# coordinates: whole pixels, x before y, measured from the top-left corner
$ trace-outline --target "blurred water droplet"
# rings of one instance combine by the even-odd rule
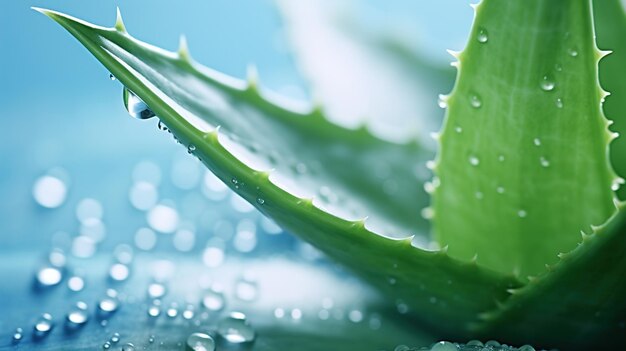
[[[274,313],[275,318],[280,319],[284,318],[285,314],[285,313],[284,309],[279,307],[279,308],[274,309]]]
[[[194,231],[189,229],[180,229],[176,231],[172,240],[174,247],[179,251],[183,252],[187,252],[192,250],[195,244],[196,235]]]
[[[90,218],[95,218],[102,219],[103,215],[103,208],[101,203],[97,200],[90,198],[81,199],[76,208],[76,216],[78,220],[82,222]]]
[[[292,319],[292,320],[296,320],[296,321],[301,319],[303,314],[302,315],[302,311],[298,308],[295,308],[291,310],[290,315]]]
[[[120,244],[115,247],[113,254],[114,257],[119,263],[127,265],[131,263],[133,259],[134,255],[134,253],[133,249],[130,245],[126,244]]]
[[[103,345],[102,347],[105,351],[106,350],[110,349],[111,345],[110,341],[106,341]]]
[[[131,117],[139,119],[148,119],[154,117],[155,115],[141,99],[132,92],[125,87],[123,90],[123,102],[126,109]]]
[[[167,309],[166,314],[169,318],[173,318],[172,319],[177,317],[179,312],[178,309],[178,304],[174,303],[171,303],[169,308]]]
[[[486,29],[482,27],[480,27],[478,28],[477,37],[477,41],[480,43],[487,43],[488,41],[488,33]]]
[[[187,345],[191,350],[196,351],[214,351],[216,347],[216,343],[212,337],[204,333],[193,333],[188,336],[186,341]]]
[[[563,108],[563,103],[562,98],[557,98],[555,102],[556,107],[559,108]]]
[[[258,197],[256,201],[257,201],[257,203],[261,205],[265,204],[265,200],[263,198],[259,197]]]
[[[23,337],[23,329],[18,327],[15,331],[12,338],[13,342],[16,343],[20,341]]]
[[[355,323],[358,323],[362,321],[363,319],[363,313],[359,310],[353,310],[349,312],[348,317],[349,320]]]
[[[503,155],[499,155],[498,157],[498,161],[500,162],[504,162],[505,160],[505,156]]]
[[[547,74],[542,77],[540,84],[541,89],[545,91],[552,91],[555,87],[555,82],[554,78],[551,74]]]
[[[571,57],[575,57],[578,56],[578,50],[574,47],[568,49],[568,53]]]
[[[133,182],[137,183],[143,181],[147,182],[156,186],[160,183],[161,179],[161,171],[158,165],[151,161],[145,160],[140,162],[135,165],[132,172],[132,176]]]
[[[223,309],[226,303],[224,295],[221,291],[217,291],[213,289],[211,289],[206,292],[202,298],[202,305],[207,309],[211,311],[218,311]]]
[[[156,244],[157,238],[155,232],[148,228],[139,228],[135,234],[134,241],[136,247],[142,250],[149,251],[153,249]]]
[[[482,192],[478,191],[475,193],[475,197],[480,200],[481,199],[485,198],[484,197],[484,194]]]
[[[243,313],[237,312],[232,312],[229,316],[222,318],[218,324],[218,334],[225,340],[230,343],[235,344],[250,343],[254,341],[255,337],[255,332],[251,325],[247,322],[246,317]]]
[[[449,342],[444,341],[440,341],[432,346],[430,350],[433,351],[458,351],[458,347],[454,344]]]
[[[238,230],[233,240],[233,245],[237,251],[242,253],[246,253],[250,252],[254,250],[257,244],[257,240],[256,233],[252,230],[246,229]]]
[[[134,183],[129,192],[129,199],[133,207],[139,210],[143,211],[148,210],[154,206],[157,202],[158,198],[158,192],[155,186],[151,183],[144,181],[140,181],[135,183]]]
[[[323,309],[318,312],[318,318],[321,320],[328,320],[330,316],[330,312],[328,310],[324,309]]]
[[[194,154],[192,153],[196,150],[196,146],[192,144],[189,144],[187,148],[187,152],[190,154]]]
[[[88,319],[89,319],[89,315],[87,311],[87,304],[83,302],[78,302],[75,307],[72,308],[68,313],[66,317],[67,325],[70,328],[77,328],[82,326],[87,323]]]
[[[216,246],[207,246],[203,252],[203,257],[202,255],[203,262],[206,266],[212,268],[217,267],[221,265],[224,259],[224,253],[223,248]]]
[[[121,349],[121,351],[135,351],[135,347],[132,343],[128,343],[124,345],[123,345]]]
[[[109,270],[109,278],[114,281],[121,282],[126,280],[129,276],[130,272],[129,267],[125,265],[120,263],[116,263],[111,266]]]
[[[36,281],[39,287],[43,287],[42,288],[54,286],[60,283],[63,277],[61,270],[55,267],[42,267],[36,274]]]
[[[455,126],[455,132],[460,134],[461,132],[462,134],[462,128],[457,126],[456,128]]]
[[[116,80],[115,76],[111,73],[109,75],[110,80],[115,81]]]
[[[110,340],[112,343],[116,343],[120,341],[120,334],[116,332],[111,336]]]
[[[74,292],[78,292],[82,291],[85,285],[84,279],[82,277],[78,276],[73,276],[68,279],[67,283],[68,289]]]
[[[380,329],[382,325],[382,321],[380,315],[376,314],[372,314],[369,319],[369,325],[370,329],[375,330],[376,330]]]
[[[187,320],[190,320],[194,318],[195,314],[195,310],[193,305],[189,305],[183,310],[182,315],[182,317]]]
[[[475,94],[471,94],[469,98],[470,105],[474,108],[480,108],[482,105],[482,101],[479,95]]]
[[[254,280],[248,279],[244,277],[239,279],[236,283],[235,288],[235,294],[237,298],[243,301],[253,301],[257,298],[258,292],[258,283]]]
[[[402,301],[400,300],[399,299],[396,303],[396,307],[398,312],[402,314],[406,314],[409,310],[408,305]]]
[[[535,146],[540,146],[541,144],[541,140],[539,138],[535,138],[534,137],[533,142]]]
[[[49,175],[45,175],[36,180],[33,186],[32,193],[35,200],[40,206],[47,208],[56,208],[62,205],[65,201],[67,194],[67,186],[63,180],[54,176]]]
[[[541,166],[545,168],[550,166],[550,162],[544,157],[542,157],[544,156],[540,157],[540,162]]]
[[[116,298],[114,297],[109,297],[111,296],[101,299],[98,303],[98,313],[101,317],[105,317],[117,311],[119,304]]]
[[[167,293],[167,289],[166,288],[163,284],[159,283],[150,283],[147,290],[148,296],[149,298],[154,299],[158,299],[163,297]]]
[[[474,166],[478,166],[480,162],[480,161],[477,157],[472,155],[468,158],[470,165]]]
[[[43,313],[35,323],[33,333],[34,338],[42,338],[47,336],[53,330],[54,324],[52,320],[52,316],[48,313]]]
[[[159,306],[155,305],[151,305],[148,309],[148,314],[149,316],[154,318],[158,317],[161,313],[161,310]]]
[[[440,94],[438,97],[438,106],[443,109],[447,108],[447,100],[446,102],[447,96]]]
[[[147,221],[151,228],[159,232],[166,233],[170,233],[174,232],[177,228],[179,223],[179,216],[177,211],[173,207],[163,204],[159,204],[154,207],[148,212],[147,217]]]
[[[527,216],[527,212],[524,210],[519,210],[518,212],[518,216],[521,218],[525,218]]]
[[[496,188],[497,193],[501,194],[505,192],[505,188],[501,186],[500,186]]]

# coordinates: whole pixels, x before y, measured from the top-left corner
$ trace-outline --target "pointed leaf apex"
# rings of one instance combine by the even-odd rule
[[[116,30],[120,32],[127,33],[127,31],[125,25],[124,25],[120,9],[121,8],[117,7],[116,12],[116,21],[114,27]]]
[[[460,52],[458,51],[456,51],[448,49],[446,51],[454,58],[458,60],[460,55]]]
[[[184,61],[189,62],[191,61],[191,57],[190,52],[188,46],[187,40],[185,35],[181,35],[179,39],[179,45],[178,52],[179,58],[183,60]]]
[[[365,228],[365,224],[366,220],[370,217],[366,216],[362,218],[354,221],[352,223],[352,227],[358,228],[360,229]]]

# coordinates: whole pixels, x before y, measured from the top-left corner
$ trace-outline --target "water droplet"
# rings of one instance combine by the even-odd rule
[[[161,310],[159,306],[155,305],[151,305],[148,309],[148,314],[149,316],[154,318],[158,317],[161,313]]]
[[[20,341],[23,337],[23,329],[18,327],[15,331],[12,338],[14,343],[16,343]]]
[[[397,279],[394,277],[389,277],[388,280],[389,285],[395,285],[397,283]]]
[[[50,333],[54,326],[51,315],[47,313],[43,313],[40,317],[36,322],[34,326],[33,335],[37,338],[42,338],[46,336]]]
[[[521,346],[518,350],[519,351],[535,351],[535,348],[529,345],[525,345]]]
[[[355,323],[358,323],[362,321],[363,319],[363,313],[359,310],[353,310],[349,312],[348,317],[349,320]]]
[[[237,281],[235,288],[235,294],[237,298],[243,301],[254,301],[257,297],[258,293],[258,289],[257,282],[253,280],[245,278],[242,278]]]
[[[177,317],[178,315],[178,306],[176,303],[172,303],[168,309],[167,308],[166,314],[168,317],[173,319]]]
[[[404,314],[408,313],[409,309],[408,305],[401,300],[399,300],[396,302],[396,306],[397,310],[400,314]]]
[[[152,283],[148,286],[148,290],[147,290],[149,298],[153,299],[157,299],[161,298],[166,294],[167,290],[165,286],[163,284],[159,283]]]
[[[563,108],[563,103],[562,98],[557,98],[555,102],[556,107],[559,108]]]
[[[328,320],[330,316],[330,312],[328,310],[324,309],[323,309],[318,312],[318,318],[321,320]]]
[[[67,194],[67,186],[64,181],[57,177],[49,175],[45,175],[36,180],[33,186],[32,193],[35,200],[40,206],[47,208],[56,208],[62,205],[65,201]]]
[[[83,290],[85,284],[83,278],[79,276],[72,276],[72,277],[68,279],[67,283],[68,289],[74,292],[79,292]]]
[[[128,343],[124,345],[123,345],[121,349],[121,351],[135,351],[135,347],[132,343]]]
[[[98,302],[98,312],[100,316],[104,317],[109,315],[117,311],[119,304],[116,298],[112,297],[105,297]]]
[[[159,120],[157,124],[158,129],[162,131],[169,131],[169,130],[165,124],[160,120]]]
[[[484,194],[482,192],[478,191],[475,193],[475,197],[480,200],[481,199],[485,198],[484,197]]]
[[[36,274],[36,280],[37,284],[40,288],[44,288],[54,286],[60,283],[63,277],[61,270],[55,267],[42,267]]]
[[[87,310],[87,304],[83,302],[78,302],[75,307],[71,309],[68,313],[66,317],[67,325],[70,328],[77,328],[84,325],[88,320],[89,316]]]
[[[110,349],[111,345],[110,341],[107,341],[103,344],[102,348],[106,350]]]
[[[458,347],[454,344],[449,342],[444,341],[440,341],[432,346],[430,350],[433,351],[458,351]]]
[[[470,165],[475,166],[479,165],[480,161],[476,156],[470,156],[468,160],[469,160]]]
[[[497,193],[502,194],[505,192],[505,188],[501,186],[500,186],[496,188]]]
[[[196,351],[214,351],[216,347],[216,343],[212,337],[204,333],[193,333],[188,336],[186,341],[187,345],[191,350]]]
[[[523,218],[525,218],[527,216],[527,212],[524,210],[520,210],[517,212],[518,216],[518,217]]]
[[[116,263],[111,266],[109,272],[109,278],[114,281],[121,282],[126,280],[129,276],[130,272],[129,267],[125,265],[120,263]]]
[[[293,321],[294,320],[300,320],[302,317],[302,312],[299,308],[295,308],[291,310],[290,315]]]
[[[115,76],[111,73],[109,75],[110,80],[115,81],[116,80]]]
[[[262,205],[266,202],[265,201],[264,199],[259,197],[260,198],[256,198],[258,199],[256,200],[258,204]]]
[[[148,119],[154,117],[155,115],[141,99],[132,92],[125,87],[123,90],[123,99],[124,105],[129,114],[134,118],[141,119]]]
[[[196,150],[196,146],[192,144],[189,144],[187,148],[187,152],[190,154],[191,154]]]
[[[182,315],[183,319],[188,320],[189,320],[193,319],[195,315],[194,306],[192,305],[188,305],[182,313]]]
[[[540,84],[541,89],[545,91],[552,91],[555,87],[555,82],[554,78],[551,74],[547,74],[542,77]]]
[[[148,212],[147,217],[147,221],[151,228],[159,232],[166,233],[170,233],[174,232],[177,228],[179,224],[179,215],[177,211],[171,206],[164,204],[160,204],[155,206]]]
[[[150,335],[149,340],[148,338],[149,343],[153,343],[155,340],[155,339],[154,335]]]
[[[277,308],[274,310],[274,314],[275,318],[280,319],[284,317],[285,316],[285,312],[283,308]]]
[[[541,140],[538,138],[534,138],[533,142],[535,146],[540,146],[541,144]]]
[[[504,162],[505,160],[505,156],[503,155],[499,155],[498,157],[498,161],[500,162]]]
[[[555,70],[559,72],[563,71],[562,70],[562,66],[561,65],[557,63],[556,65],[555,63]]]
[[[487,30],[483,27],[479,27],[478,29],[477,38],[478,42],[481,43],[487,43],[488,39],[488,34]]]
[[[480,96],[476,94],[472,94],[469,98],[470,105],[474,108],[479,108],[482,106],[482,102]]]
[[[447,96],[441,94],[439,95],[438,96],[438,106],[441,108],[445,109],[447,106],[447,100],[446,102]]]
[[[575,57],[578,56],[578,50],[574,47],[568,49],[568,53],[571,57]]]
[[[543,167],[549,167],[550,165],[550,163],[545,157],[541,156],[540,159],[540,165]]]
[[[218,327],[218,334],[228,342],[234,344],[250,343],[254,341],[255,337],[255,332],[251,325],[247,322],[246,317],[243,313],[237,312],[232,312],[230,315],[220,320]]]
[[[211,311],[218,311],[224,308],[226,302],[223,294],[221,291],[217,291],[213,289],[209,289],[204,295],[202,299],[202,305],[207,309]]]
[[[129,199],[131,203],[136,209],[144,211],[151,209],[157,203],[158,197],[158,191],[155,185],[151,183],[144,181],[140,181],[134,183],[129,191]]]
[[[120,334],[116,332],[111,336],[110,340],[112,343],[116,343],[120,341]]]
[[[460,134],[461,132],[462,134],[462,127],[457,127],[459,126],[455,127],[455,132]]]
[[[222,247],[215,246],[217,243],[211,244],[211,246],[207,246],[203,252],[202,259],[204,264],[208,267],[212,268],[217,267],[221,265],[224,259],[224,251]]]

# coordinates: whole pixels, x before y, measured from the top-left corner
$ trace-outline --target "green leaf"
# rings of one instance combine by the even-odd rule
[[[410,233],[423,233],[416,240],[426,241],[427,222],[418,215],[418,208],[428,201],[415,168],[423,157],[423,148],[415,143],[395,144],[377,139],[365,129],[349,130],[328,122],[319,108],[298,112],[268,100],[267,93],[260,93],[254,80],[247,85],[216,73],[191,61],[186,45],[182,45],[178,53],[167,52],[136,40],[126,32],[120,18],[114,28],[99,27],[53,11],[39,10],[66,28],[121,82],[144,101],[179,141],[198,157],[221,179],[244,198],[285,228],[321,249],[329,256],[349,267],[397,301],[400,309],[405,310],[405,305],[418,312],[417,317],[428,324],[463,335],[469,322],[475,321],[478,312],[490,309],[507,296],[506,289],[521,286],[516,278],[448,257],[445,250],[430,252],[411,245],[412,237],[403,237]],[[371,215],[367,223],[358,217]],[[317,196],[313,201],[307,196]]]
[[[594,6],[595,27],[597,35],[597,44],[600,49],[610,50],[611,54],[603,58],[599,63],[600,81],[603,88],[610,92],[603,104],[603,110],[607,118],[615,122],[610,128],[623,136],[618,138],[611,143],[611,161],[617,173],[622,176],[626,175],[626,126],[626,75],[624,74],[626,65],[626,17],[623,7],[619,0],[597,0],[593,2]],[[626,187],[621,187],[618,191],[619,199],[626,199]]]
[[[587,0],[565,1],[538,0],[526,1],[485,1],[477,5],[475,21],[466,50],[458,54],[459,77],[451,94],[447,99],[448,109],[440,141],[441,148],[435,167],[438,186],[433,194],[435,231],[442,245],[449,245],[449,252],[454,257],[466,259],[478,254],[479,264],[504,272],[516,271],[523,275],[539,273],[545,265],[556,262],[558,253],[570,251],[579,241],[581,230],[589,231],[590,225],[603,223],[614,210],[612,184],[618,181],[607,160],[608,143],[613,137],[601,112],[600,101],[605,93],[597,83],[597,63],[602,54],[595,46],[590,4]]]
[[[559,255],[560,259],[558,263],[548,267],[547,271],[535,278],[522,288],[511,290],[512,296],[496,310],[481,314],[483,322],[474,326],[475,331],[483,335],[497,335],[513,342],[526,342],[530,339],[544,347],[557,347],[567,349],[592,349],[593,343],[601,342],[604,348],[613,345],[616,349],[621,349],[626,341],[626,304],[624,300],[626,293],[626,281],[623,276],[626,265],[626,211],[622,203],[618,213],[605,224],[594,229],[592,234],[583,236],[582,242],[571,252]]]

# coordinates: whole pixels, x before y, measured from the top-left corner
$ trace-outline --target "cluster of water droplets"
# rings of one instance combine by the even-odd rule
[[[411,347],[404,345],[399,345],[395,347],[394,351],[536,351],[535,348],[529,345],[525,345],[518,348],[504,344],[501,344],[495,340],[491,340],[484,343],[477,340],[473,340],[464,344],[441,341],[434,344],[429,347]]]

